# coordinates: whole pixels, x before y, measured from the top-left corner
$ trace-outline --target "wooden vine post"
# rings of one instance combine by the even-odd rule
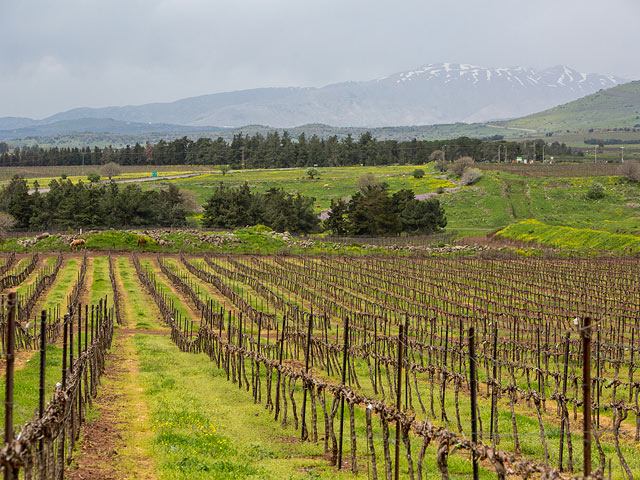
[[[470,326],[468,332],[469,357],[470,373],[470,385],[471,407],[471,431],[472,441],[475,445],[478,441],[477,426],[477,406],[476,363],[474,339],[475,332],[473,326]],[[472,454],[473,470],[473,479],[478,480],[478,462],[475,453]]]
[[[400,412],[401,408],[401,402],[402,374],[403,354],[404,332],[404,327],[401,323],[399,326],[398,343],[398,359],[397,384],[396,391],[397,395],[396,400],[396,407]],[[394,466],[395,480],[399,480],[400,441],[401,428],[400,419],[398,419],[396,423],[396,432],[395,455],[395,462]]]
[[[591,317],[585,317],[583,323],[581,331],[583,371],[582,389],[583,393],[583,473],[585,477],[591,474],[591,333]]]
[[[278,367],[277,374],[276,402],[275,413],[275,420],[278,420],[279,415],[280,411],[280,393],[281,373],[281,369]],[[286,326],[286,316],[283,316],[281,335],[280,341],[279,362],[279,366],[281,367],[283,359],[284,346],[284,342]]]
[[[307,384],[305,379],[303,386],[303,398],[301,420],[302,425],[301,432],[301,440],[304,441],[308,439],[308,430],[306,424],[306,413],[307,391]],[[307,337],[306,347],[305,352],[305,374],[308,374],[309,370],[309,363],[310,347],[313,323],[313,311],[311,311],[311,315],[309,317]]]
[[[560,435],[559,456],[559,471],[562,472],[563,468],[563,451],[564,443],[565,425],[567,422],[564,411],[565,407],[565,399],[567,388],[568,367],[569,359],[569,349],[570,333],[567,332],[565,341],[564,362],[564,368],[562,392],[561,410],[562,408],[561,417]],[[568,428],[567,435],[569,436],[572,434]]]
[[[41,314],[40,331],[40,354],[39,369],[40,367],[39,376],[39,419],[42,419],[45,407],[45,396],[46,364],[46,344],[47,340],[46,335],[47,314],[46,310],[42,310]],[[43,443],[42,439],[39,440],[39,450],[42,454]]]
[[[5,407],[4,438],[5,444],[10,444],[13,440],[13,405],[14,371],[15,331],[15,316],[16,292],[10,292],[8,299],[8,316],[7,320],[6,357],[5,392]],[[15,477],[13,468],[10,466],[5,466],[5,480],[13,480]]]
[[[345,317],[344,331],[343,354],[342,382],[342,386],[346,386],[346,379],[347,363],[349,339],[349,316]],[[341,470],[342,464],[343,437],[344,409],[344,391],[342,391],[340,401],[340,423],[339,436],[338,459],[338,470]]]

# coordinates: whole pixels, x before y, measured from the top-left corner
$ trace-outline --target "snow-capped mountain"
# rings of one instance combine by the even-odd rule
[[[311,123],[322,123],[335,126],[359,126],[369,127],[464,122],[479,122],[523,116],[565,103],[624,82],[621,78],[596,74],[584,74],[564,66],[558,66],[542,70],[521,67],[487,68],[463,64],[443,63],[426,65],[415,70],[394,74],[377,80],[338,83],[319,88],[270,88],[247,90],[193,97],[169,103],[159,103],[136,106],[97,108],[79,108],[55,115],[37,123],[88,118],[107,118],[123,121],[198,126],[216,125],[237,127],[252,124],[259,124],[277,127],[289,127]]]

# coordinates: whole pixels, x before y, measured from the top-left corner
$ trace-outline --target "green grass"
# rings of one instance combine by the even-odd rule
[[[37,413],[39,393],[38,387],[39,383],[39,373],[40,353],[36,352],[26,363],[23,368],[15,371],[14,382],[14,425],[19,426],[33,419],[35,413]],[[62,355],[62,348],[52,345],[47,346],[46,358],[45,403],[51,398],[51,394],[56,383],[61,381]],[[0,400],[4,405],[5,395],[5,390],[3,387],[0,392]],[[0,418],[4,423],[4,409],[0,409]],[[4,388],[4,378],[2,382]]]
[[[614,234],[606,231],[586,229],[578,229],[569,227],[553,226],[545,224],[536,220],[527,220],[512,225],[500,231],[495,235],[503,238],[525,242],[535,242],[541,245],[559,248],[578,249],[576,250],[588,249],[622,251],[626,250],[633,253],[640,253],[640,237],[632,235],[620,234]]]
[[[89,304],[93,305],[97,305],[100,300],[107,296],[107,301],[108,305],[113,305],[113,293],[109,276],[108,257],[95,257],[90,260],[92,264],[93,279],[92,284],[90,287],[90,295]]]
[[[139,282],[135,270],[129,258],[125,257],[118,257],[116,263],[117,274],[120,278],[124,289],[124,294],[126,298],[122,303],[126,310],[129,310],[128,327],[146,330],[155,330],[163,328],[153,315],[149,314],[149,306],[147,296],[146,298],[144,288]]]
[[[282,428],[262,406],[254,404],[249,393],[226,380],[226,375],[204,356],[179,352],[167,337],[136,335],[134,341],[140,360],[141,384],[150,412],[153,434],[150,451],[158,466],[158,475],[162,480],[185,479],[286,479],[294,480],[367,478],[364,412],[356,408],[356,434],[358,438],[359,473],[356,477],[348,471],[337,472],[323,455],[322,443],[298,442],[299,433],[290,425]],[[465,455],[455,455],[449,458],[450,473],[461,475],[470,475],[471,464]],[[435,458],[436,446],[431,445],[426,453],[425,466],[430,473],[436,471]],[[383,475],[384,464],[377,422],[373,422],[376,427],[376,444],[380,449],[378,457],[379,476]],[[344,459],[350,459],[350,446],[348,433],[344,445]],[[408,475],[402,457],[401,475]],[[318,426],[321,433],[323,423],[320,413]],[[482,478],[491,477],[482,469]],[[413,448],[418,448],[414,441]]]
[[[194,192],[200,203],[204,204],[209,197],[212,189],[221,182],[235,187],[246,182],[258,192],[264,192],[273,187],[281,188],[290,193],[316,198],[316,208],[318,212],[329,207],[332,200],[349,197],[357,191],[356,181],[363,174],[370,173],[388,184],[392,192],[407,188],[413,189],[416,194],[434,192],[440,187],[444,188],[455,187],[453,183],[434,172],[432,164],[424,166],[407,165],[318,168],[319,177],[312,180],[307,177],[305,168],[233,171],[224,176],[218,172],[191,178],[170,180],[180,188]],[[423,168],[427,174],[421,179],[414,179],[410,174],[417,168]],[[144,188],[159,188],[165,181],[152,185],[145,185]]]
[[[41,306],[42,309],[46,309],[53,308],[59,304],[61,308],[61,312],[65,311],[67,304],[67,296],[71,293],[71,289],[76,282],[78,273],[80,268],[80,261],[75,258],[69,258],[63,264],[54,283],[46,295],[46,299]]]

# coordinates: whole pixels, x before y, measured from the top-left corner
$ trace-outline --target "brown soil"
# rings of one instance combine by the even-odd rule
[[[118,410],[123,407],[124,399],[124,394],[119,384],[124,374],[123,355],[117,343],[108,356],[109,366],[104,376],[105,380],[101,386],[99,395],[94,401],[93,407],[99,412],[99,418],[86,422],[82,427],[82,438],[79,455],[75,457],[76,468],[68,471],[66,478],[77,480],[91,479],[96,480],[117,480],[122,478],[117,465],[118,450],[122,444],[122,426],[118,420]]]

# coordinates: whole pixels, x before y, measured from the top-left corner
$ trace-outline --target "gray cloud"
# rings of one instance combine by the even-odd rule
[[[640,69],[635,48],[640,42],[640,3],[635,0],[537,0],[380,1],[294,0],[240,0],[233,2],[194,0],[112,0],[107,2],[88,0],[28,0],[17,2],[0,0],[0,116],[30,116],[38,118],[74,107],[134,104],[171,100],[202,94],[266,86],[317,86],[344,80],[367,80],[432,62],[449,61],[491,66],[516,65],[543,67],[562,63],[584,71],[640,77]]]

